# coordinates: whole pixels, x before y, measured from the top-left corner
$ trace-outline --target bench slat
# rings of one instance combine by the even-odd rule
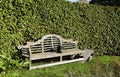
[[[80,54],[84,52],[78,49],[68,49],[70,50],[66,50],[66,51],[62,53],[50,52],[43,53],[33,54],[31,56],[31,60],[44,59],[48,58],[57,57],[69,55]]]

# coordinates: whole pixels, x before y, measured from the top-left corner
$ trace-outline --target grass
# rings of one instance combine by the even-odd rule
[[[39,69],[29,70],[25,68],[23,69],[24,68],[20,69],[14,68],[14,69],[12,68],[6,71],[7,72],[2,72],[0,76],[3,77],[120,77],[120,57],[118,56],[94,56],[92,60],[89,62],[83,63],[77,62],[61,65],[45,68]]]

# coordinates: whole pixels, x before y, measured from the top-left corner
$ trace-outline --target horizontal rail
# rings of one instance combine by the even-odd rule
[[[70,60],[59,62],[46,64],[37,66],[32,66],[31,65],[30,70],[33,69],[40,68],[53,66],[58,65],[69,63],[73,62],[82,61],[85,59],[83,58],[77,58],[79,59]]]

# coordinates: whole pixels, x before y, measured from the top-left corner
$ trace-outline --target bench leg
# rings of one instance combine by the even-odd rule
[[[60,56],[60,62],[62,62],[62,56]]]
[[[29,70],[31,70],[31,66],[32,62],[33,61],[29,60]]]

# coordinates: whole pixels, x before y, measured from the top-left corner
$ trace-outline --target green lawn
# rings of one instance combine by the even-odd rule
[[[15,68],[14,69],[12,68],[6,71],[7,72],[2,72],[0,76],[5,77],[120,77],[120,57],[118,56],[94,56],[92,60],[90,62],[82,63],[78,62],[67,64],[61,65],[45,68],[39,69],[29,70],[26,68],[19,69]]]

